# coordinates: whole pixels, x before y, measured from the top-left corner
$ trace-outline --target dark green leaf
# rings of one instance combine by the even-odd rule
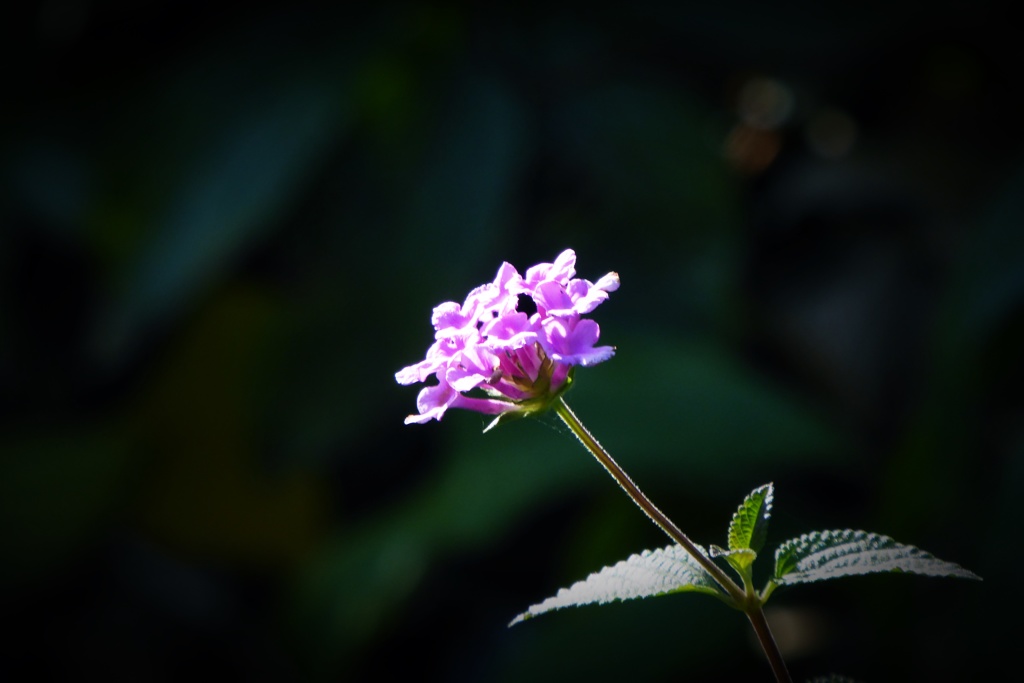
[[[713,595],[720,598],[724,596],[712,577],[681,546],[675,545],[652,551],[648,550],[594,573],[585,579],[558,591],[557,595],[532,606],[513,620],[512,625],[555,609],[598,603],[603,604],[618,600],[625,600],[692,591]]]
[[[757,553],[762,548],[766,539],[768,522],[770,517],[773,498],[773,485],[769,483],[754,490],[743,502],[735,513],[729,526],[728,539],[729,550],[750,549]]]
[[[916,547],[899,543],[883,535],[848,529],[813,532],[785,542],[777,549],[774,582],[783,585],[818,581],[835,578],[881,572],[905,572],[931,576],[981,579],[977,575],[951,562],[943,561]]]

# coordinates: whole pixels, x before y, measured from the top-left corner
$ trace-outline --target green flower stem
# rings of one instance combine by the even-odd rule
[[[707,570],[724,591],[729,594],[737,605],[743,605],[746,600],[746,592],[738,585],[716,564],[696,547],[694,543],[662,512],[653,504],[579,420],[561,396],[553,406],[556,412],[584,445],[650,519],[678,544],[691,554],[698,563]]]
[[[776,678],[779,683],[791,683],[791,678],[764,616],[760,601],[755,593],[744,590],[707,556],[663,513],[652,503],[586,428],[566,403],[563,397],[559,396],[553,405],[555,412],[644,513],[674,541],[685,549],[712,577],[725,592],[732,598],[733,604],[747,614]]]
[[[780,683],[791,683],[792,679],[787,667],[771,631],[763,611],[761,601],[756,598],[747,602],[744,610],[753,628],[772,669],[776,679]]]

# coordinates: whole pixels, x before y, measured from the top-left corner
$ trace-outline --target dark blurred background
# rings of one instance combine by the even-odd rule
[[[777,497],[768,547],[812,529],[856,527],[887,534],[981,573],[984,583],[896,575],[872,576],[776,591],[769,607],[796,679],[836,672],[862,680],[983,680],[1001,669],[1020,642],[1001,620],[1019,553],[1018,495],[1023,486],[1024,141],[1019,26],[992,3],[718,3],[524,4],[449,3],[281,4],[48,0],[3,11],[0,173],[0,606],[10,632],[0,643],[0,679],[179,681],[207,675],[225,680],[648,681],[771,679],[744,618],[707,597],[687,595],[557,612],[508,630],[513,616],[600,567],[667,542],[554,418],[524,421],[482,435],[485,417],[458,411],[426,426],[402,426],[419,388],[397,386],[393,372],[420,359],[432,339],[430,309],[492,278],[503,259],[523,269],[574,247],[582,278],[618,270],[623,286],[594,314],[617,357],[578,375],[569,403],[647,492],[698,543],[723,543],[730,514],[752,488],[773,480]]]

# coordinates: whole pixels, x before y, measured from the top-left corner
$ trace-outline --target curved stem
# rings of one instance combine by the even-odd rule
[[[563,397],[559,397],[553,405],[556,413],[590,452],[645,514],[679,545],[683,547],[711,576],[732,599],[735,606],[746,613],[754,629],[760,644],[779,683],[792,683],[790,675],[765,618],[758,596],[743,589],[697,547],[673,522],[652,503],[586,428],[565,402]]]
[[[767,622],[760,601],[753,601],[745,606],[744,610],[753,627],[759,642],[768,660],[776,679],[780,683],[791,683],[792,679],[787,667]]]
[[[739,586],[717,565],[713,562],[663,513],[658,509],[634,483],[626,473],[590,433],[573,412],[563,398],[559,397],[554,406],[555,411],[583,444],[650,519],[678,544],[684,548],[713,578],[726,593],[732,597],[737,606],[743,605],[746,598],[746,592]]]

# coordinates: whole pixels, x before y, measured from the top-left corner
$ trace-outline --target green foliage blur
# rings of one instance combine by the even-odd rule
[[[0,605],[11,634],[0,640],[0,679],[26,669],[34,680],[243,680],[508,682],[771,679],[744,618],[705,596],[686,595],[554,613],[508,629],[511,617],[596,569],[667,541],[553,417],[518,422],[482,435],[486,417],[457,411],[428,426],[403,426],[418,389],[395,384],[394,371],[419,360],[432,340],[430,309],[490,279],[505,259],[522,270],[574,247],[581,278],[618,271],[623,286],[594,314],[616,358],[578,373],[568,402],[651,498],[699,544],[724,544],[727,520],[749,490],[771,480],[778,495],[766,548],[811,529],[866,528],[918,546],[984,576],[984,583],[879,575],[776,592],[769,617],[797,680],[836,672],[860,680],[985,680],[1020,644],[1000,623],[1018,550],[1015,513],[1024,483],[1024,109],[1020,101],[1021,48],[1014,24],[990,3],[769,4],[753,2],[493,5],[485,3],[230,3],[46,0],[4,11],[0,164]]]

